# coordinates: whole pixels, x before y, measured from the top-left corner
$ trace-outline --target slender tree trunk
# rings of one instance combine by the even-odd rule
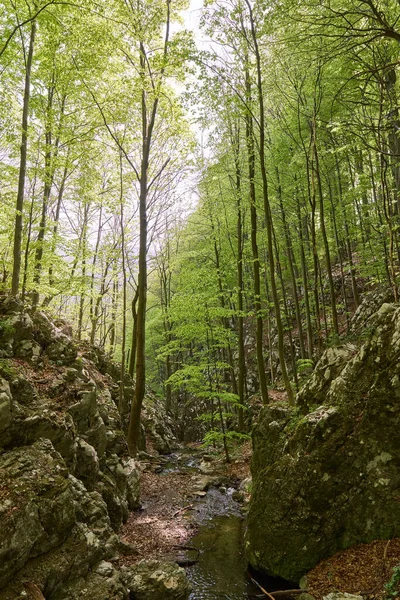
[[[265,117],[261,65],[261,60],[252,9],[249,0],[245,0],[248,7],[251,26],[251,33],[253,42],[256,61],[257,83],[259,110],[259,153],[265,218],[266,222],[268,256],[270,276],[271,288],[275,312],[275,316],[278,335],[278,347],[279,357],[282,375],[289,403],[294,404],[294,396],[286,365],[284,353],[284,334],[282,321],[280,304],[275,277],[275,265],[273,243],[272,218],[269,197],[265,152]]]
[[[139,293],[139,289],[137,285],[131,306],[133,322],[132,338],[130,354],[129,369],[128,368],[129,375],[133,378],[135,371],[136,358],[137,336],[137,305]]]
[[[276,170],[278,182],[278,195],[282,220],[283,224],[288,260],[289,271],[291,280],[293,297],[295,308],[296,320],[298,331],[298,338],[301,358],[305,358],[306,353],[304,344],[302,320],[300,306],[297,289],[295,270],[295,261],[289,227],[286,220],[286,215],[283,204],[282,191],[279,175],[278,167]]]
[[[303,231],[303,226],[301,216],[301,211],[297,187],[296,188],[296,202],[297,222],[300,244],[300,260],[302,277],[304,302],[306,319],[308,356],[311,359],[313,355],[313,336],[311,314],[309,296],[308,294],[309,282],[304,240]]]
[[[21,263],[22,230],[23,216],[23,209],[25,185],[27,161],[28,139],[28,123],[30,96],[30,83],[34,48],[36,31],[36,21],[32,20],[29,46],[26,64],[23,104],[21,141],[19,174],[14,233],[14,238],[13,257],[14,261],[12,279],[12,286],[11,293],[15,296],[18,294],[19,290]]]
[[[253,122],[251,114],[247,111],[245,116],[246,124],[246,138],[248,161],[250,204],[251,240],[253,267],[254,308],[256,319],[256,350],[259,381],[261,399],[264,405],[269,403],[268,393],[263,350],[263,319],[261,309],[261,298],[260,265],[257,238],[257,215],[256,200],[255,177],[255,154],[254,141]],[[246,62],[245,79],[247,103],[251,104],[251,88],[250,75],[247,67],[248,59]]]
[[[237,319],[238,329],[238,394],[240,406],[238,412],[238,429],[241,433],[245,430],[244,421],[244,409],[242,408],[245,404],[245,387],[246,369],[244,345],[244,288],[243,265],[244,258],[243,247],[243,215],[242,206],[241,171],[239,159],[239,147],[240,143],[239,132],[237,132],[236,140],[232,140],[232,144],[234,153],[235,171],[235,181],[237,201],[237,287],[238,315]]]
[[[321,174],[319,164],[319,158],[316,141],[316,124],[314,118],[313,129],[313,149],[315,164],[314,172],[317,180],[317,186],[320,208],[320,226],[324,245],[326,266],[329,285],[331,305],[332,323],[335,336],[339,337],[339,330],[336,305],[335,291],[332,273],[332,269],[329,244],[326,231],[324,208],[324,201],[322,187]]]
[[[125,412],[124,400],[124,390],[125,368],[126,338],[126,322],[127,300],[127,276],[126,261],[125,238],[124,213],[123,175],[122,162],[122,155],[120,152],[120,218],[121,240],[122,268],[123,281],[122,300],[122,330],[121,353],[120,387],[119,404],[119,410],[121,415]]]

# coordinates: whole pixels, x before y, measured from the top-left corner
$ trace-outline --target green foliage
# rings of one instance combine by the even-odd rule
[[[384,586],[386,594],[385,598],[389,599],[398,597],[400,594],[400,564],[392,568],[392,574],[390,579]]]
[[[221,431],[210,429],[205,435],[203,439],[203,447],[207,447],[215,444],[219,445],[223,443],[224,437],[228,444],[232,444],[234,442],[242,442],[251,439],[250,435],[234,431],[227,431],[224,435]]]
[[[0,320],[0,336],[8,337],[12,336],[15,332],[15,329],[8,319],[2,319],[4,320]]]

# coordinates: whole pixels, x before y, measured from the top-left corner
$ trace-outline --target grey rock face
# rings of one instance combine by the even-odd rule
[[[102,561],[93,568],[91,573],[86,577],[80,577],[63,586],[61,590],[57,590],[47,596],[47,600],[125,600],[127,597],[127,592],[121,580],[119,572],[108,562]]]
[[[150,439],[155,450],[162,454],[170,452],[176,444],[176,438],[173,429],[172,420],[163,407],[155,400],[148,399],[144,407],[142,417],[142,421],[147,435]]]
[[[120,544],[115,531],[139,503],[139,472],[135,462],[127,457],[127,444],[121,429],[121,419],[107,386],[109,376],[103,377],[96,370],[93,364],[77,356],[77,348],[73,341],[41,313],[27,314],[20,303],[7,302],[0,297],[0,392],[0,600],[14,600],[22,593],[24,581],[34,582],[48,600],[112,600],[125,600],[127,592],[118,572],[108,561],[118,556]],[[35,372],[44,366],[43,377]]]
[[[26,563],[28,559],[47,552],[64,541],[75,523],[75,511],[72,491],[68,476],[68,472],[61,458],[48,440],[42,440],[30,446],[18,448],[0,456],[0,488],[2,496],[0,507],[0,587],[5,584],[16,571]]]
[[[186,600],[190,592],[190,585],[186,576],[185,570],[172,562],[165,562],[153,560],[143,560],[133,566],[123,570],[123,577],[126,585],[135,599],[136,600]]]
[[[13,403],[9,385],[6,381],[0,378],[0,436],[8,428],[11,422],[12,416]]]
[[[372,325],[363,346],[337,359],[337,353],[326,352],[317,366],[315,374],[297,397],[297,408],[290,410],[272,406],[264,409],[253,435],[254,450],[252,464],[253,482],[248,524],[247,551],[252,566],[295,582],[322,559],[350,546],[376,539],[386,539],[400,535],[400,505],[398,500],[400,487],[400,378],[399,366],[400,346],[400,307],[385,303],[371,321]]]

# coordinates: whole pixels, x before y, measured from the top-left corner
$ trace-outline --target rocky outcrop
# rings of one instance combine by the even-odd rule
[[[368,317],[369,328],[360,347],[350,345],[325,351],[310,380],[298,396],[295,409],[270,406],[263,410],[253,437],[254,442],[252,496],[248,520],[247,550],[251,566],[295,582],[323,558],[356,544],[400,535],[400,443],[398,434],[400,426],[400,309],[398,305],[384,304],[373,317]]]
[[[24,595],[24,583],[31,582],[39,588],[47,600],[77,600],[82,598],[103,600],[127,598],[128,591],[118,572],[109,561],[118,556],[119,540],[115,533],[139,502],[139,472],[137,463],[129,457],[120,417],[111,391],[117,384],[109,373],[101,374],[93,362],[81,354],[79,348],[69,336],[40,312],[30,313],[14,298],[1,298],[0,303],[0,600],[11,600]]]
[[[142,413],[142,423],[146,440],[152,447],[151,449],[161,454],[165,454],[171,452],[177,445],[177,441],[175,433],[173,420],[170,415],[166,412],[164,404],[159,400],[148,395]]]

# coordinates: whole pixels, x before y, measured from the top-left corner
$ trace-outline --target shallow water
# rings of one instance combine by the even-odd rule
[[[200,550],[198,563],[187,569],[188,577],[192,585],[192,592],[189,600],[216,600],[220,599],[241,600],[252,598],[261,593],[249,580],[246,574],[246,564],[243,553],[243,535],[244,521],[242,517],[234,515],[213,517],[209,523],[201,527],[199,533],[191,539],[191,544]]]

